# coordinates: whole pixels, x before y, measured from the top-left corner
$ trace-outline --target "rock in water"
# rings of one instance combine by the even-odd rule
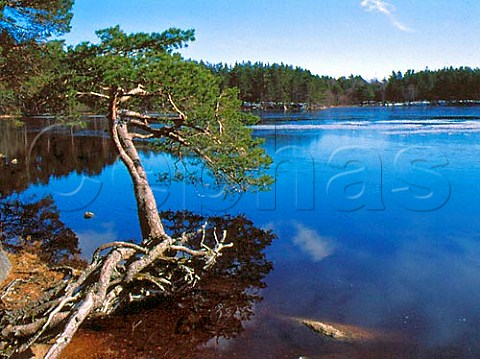
[[[303,318],[297,318],[293,317],[294,320],[304,325],[319,335],[338,341],[347,342],[370,342],[374,341],[391,342],[397,342],[400,337],[393,333],[386,333],[368,328],[344,324],[320,321]]]
[[[88,211],[84,213],[84,218],[86,219],[90,219],[94,217],[94,213],[92,212],[91,212]]]
[[[5,280],[10,272],[11,268],[11,264],[6,253],[0,248],[0,284]]]
[[[301,320],[301,323],[305,325],[317,333],[338,340],[348,340],[354,338],[349,333],[334,326],[330,324],[327,324],[323,322],[310,320]]]

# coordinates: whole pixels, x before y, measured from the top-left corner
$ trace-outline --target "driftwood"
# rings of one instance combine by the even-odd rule
[[[153,295],[167,295],[179,292],[195,285],[205,271],[214,265],[223,250],[233,244],[226,244],[226,230],[220,236],[216,230],[206,232],[206,224],[195,233],[184,233],[176,239],[166,235],[160,240],[145,240],[140,245],[124,242],[113,242],[99,247],[93,256],[91,264],[79,275],[75,275],[75,271],[68,271],[64,279],[57,286],[46,291],[42,298],[26,308],[8,311],[3,310],[0,321],[0,348],[5,356],[9,356],[25,352],[37,343],[53,343],[44,358],[57,358],[61,352],[68,344],[81,325],[87,318],[108,315],[134,301],[141,300]],[[200,245],[194,248],[188,244],[195,237],[201,237]],[[206,239],[207,233],[213,235],[213,239]],[[206,243],[215,243],[208,247]]]

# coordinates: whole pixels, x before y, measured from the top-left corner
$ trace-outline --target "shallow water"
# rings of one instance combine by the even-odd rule
[[[171,158],[145,148],[142,155],[161,209],[190,210],[208,215],[245,213],[259,227],[272,229],[279,236],[265,252],[275,266],[266,279],[267,287],[261,291],[265,300],[255,305],[255,317],[244,324],[244,331],[236,338],[207,344],[197,355],[215,352],[216,356],[250,358],[340,355],[344,357],[383,357],[387,355],[402,357],[478,357],[480,353],[477,330],[480,320],[480,148],[480,107],[407,107],[334,109],[315,113],[283,114],[262,114],[263,122],[254,128],[254,134],[265,139],[265,148],[275,161],[271,171],[277,182],[270,192],[257,194],[252,193],[225,198],[222,191],[211,187],[208,177],[199,185],[155,181],[157,172],[173,172]],[[8,198],[16,193],[25,201],[52,195],[63,222],[77,234],[83,255],[87,258],[99,244],[118,239],[138,239],[140,235],[130,180],[123,166],[113,154],[100,119],[90,120],[88,128],[73,133],[54,126],[38,136],[38,130],[47,126],[46,122],[29,120],[29,126],[21,128],[1,123],[0,152],[20,162],[15,166],[9,165],[0,183],[1,196]],[[291,319],[300,317],[364,327],[381,334],[375,343],[339,344],[318,336]],[[95,217],[89,221],[82,218],[85,211],[94,211]]]

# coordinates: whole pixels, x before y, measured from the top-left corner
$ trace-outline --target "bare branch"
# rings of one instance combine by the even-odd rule
[[[129,124],[139,129],[143,130],[157,138],[166,137],[168,137],[168,134],[174,130],[172,127],[166,126],[159,128],[155,128],[150,125],[151,124],[137,120],[133,119],[129,121]]]
[[[137,96],[146,96],[150,95],[150,93],[146,91],[142,85],[140,83],[137,87],[124,94],[121,95],[119,99],[120,103],[123,103],[127,101],[131,98]]]
[[[95,295],[92,290],[86,295],[85,299],[80,306],[68,323],[61,335],[57,339],[54,345],[48,351],[44,358],[47,359],[53,359],[58,358],[63,350],[68,344],[71,340],[79,327],[91,312],[94,306],[95,302]]]
[[[144,280],[148,281],[152,283],[156,286],[162,291],[164,292],[168,291],[166,289],[161,283],[166,284],[171,286],[171,282],[163,278],[157,278],[147,273],[143,274],[141,274],[137,275],[136,279],[139,280]]]
[[[16,337],[23,337],[35,334],[46,322],[48,318],[44,317],[36,320],[31,323],[23,325],[13,326],[12,325],[8,326],[1,332],[2,336],[7,337],[12,335]],[[68,312],[63,312],[56,315],[51,322],[51,325],[56,325],[68,317]]]
[[[131,131],[131,136],[134,140],[135,138],[140,139],[149,139],[154,137],[154,134],[151,133],[147,135],[143,135],[138,133],[132,132]]]
[[[95,92],[77,92],[76,96],[91,96],[103,98],[108,99],[110,99],[110,96],[101,93]]]
[[[146,125],[150,126],[149,121],[161,122],[162,121],[174,121],[172,122],[182,121],[181,117],[168,116],[168,115],[163,116],[157,115],[153,116],[139,113],[139,112],[123,109],[119,111],[119,115],[123,118],[121,119],[130,118],[127,123],[132,124],[139,126],[142,125]],[[143,122],[139,122],[132,119],[143,120]]]
[[[126,117],[135,118],[143,120],[155,120],[156,118],[152,116],[139,113],[139,112],[123,109],[119,111],[119,115],[123,118]]]
[[[141,253],[147,253],[146,249],[140,246],[133,243],[115,241],[117,242],[112,242],[102,245],[99,247],[97,249],[94,253],[93,258],[98,258],[100,253],[105,250],[113,247],[120,248],[124,247],[125,248],[129,248],[134,249]]]
[[[195,250],[188,247],[183,246],[179,245],[174,245],[170,246],[170,249],[177,251],[183,252],[195,257],[200,256],[205,256],[209,253],[205,250]]]
[[[22,279],[15,279],[7,285],[3,291],[3,294],[0,296],[0,300],[4,300],[14,288],[17,283],[27,283],[27,281]]]
[[[181,120],[185,121],[187,118],[187,117],[177,106],[173,100],[173,99],[171,95],[172,94],[168,94],[168,99],[174,110],[180,115],[181,119]]]
[[[219,126],[219,134],[222,135],[223,133],[223,125],[221,121],[219,116],[220,108],[220,100],[223,96],[223,94],[222,94],[217,98],[216,102],[215,111],[215,117]]]
[[[155,261],[158,257],[163,255],[171,245],[172,241],[170,237],[166,236],[163,240],[148,252],[148,254],[133,263],[128,267],[126,275],[126,283],[131,282],[136,275],[146,267]]]

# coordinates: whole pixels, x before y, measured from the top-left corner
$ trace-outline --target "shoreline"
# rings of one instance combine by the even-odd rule
[[[256,112],[260,113],[267,112],[311,112],[320,111],[338,108],[353,108],[376,107],[382,108],[413,107],[471,107],[480,106],[480,100],[468,100],[441,100],[429,101],[425,100],[421,101],[397,102],[373,102],[358,104],[332,105],[329,106],[320,104],[316,105],[309,105],[305,103],[286,104],[278,103],[269,103],[265,105],[264,103],[246,103],[242,104],[242,110],[248,112]]]
[[[283,104],[279,104],[275,107],[262,107],[262,103],[243,103],[240,109],[245,112],[256,113],[266,113],[270,112],[287,113],[315,112],[333,109],[350,108],[390,108],[413,107],[475,107],[480,106],[480,100],[456,100],[452,101],[444,100],[436,100],[434,101],[422,101],[400,102],[380,102],[359,104],[341,105],[315,105],[312,107],[308,107],[307,104],[291,104],[287,105],[287,109],[283,108]],[[26,118],[48,118],[55,119],[58,115],[50,114],[27,115],[15,114],[0,114],[0,120],[22,120]],[[90,118],[102,118],[106,116],[89,112],[85,112],[80,116]]]

